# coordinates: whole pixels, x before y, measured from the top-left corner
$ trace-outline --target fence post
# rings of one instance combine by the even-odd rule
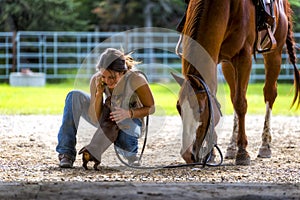
[[[16,53],[17,55],[16,48],[16,42],[17,32],[15,31],[13,32],[12,43],[13,43],[12,50],[12,72],[15,72],[16,70]]]

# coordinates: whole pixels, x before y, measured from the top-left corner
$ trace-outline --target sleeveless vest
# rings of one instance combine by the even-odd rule
[[[134,91],[138,88],[132,88],[132,84],[131,84],[137,76],[141,76],[144,78],[145,76],[141,73],[143,72],[135,71],[127,71],[124,75],[124,77],[119,81],[117,85],[114,89],[112,94],[106,86],[105,93],[107,97],[111,96],[111,108],[113,112],[114,107],[119,107],[126,110],[139,108],[143,107],[143,105],[140,100],[138,96]],[[145,127],[144,119],[140,117],[140,119],[142,123],[142,127],[141,134],[137,135],[136,136],[140,137],[144,131]],[[120,129],[126,125],[126,121],[133,120],[131,119],[126,119],[124,120],[125,122],[123,123],[121,122],[117,125],[120,125]]]

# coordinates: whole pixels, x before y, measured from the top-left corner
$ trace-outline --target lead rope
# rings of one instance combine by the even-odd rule
[[[138,163],[141,163],[141,161],[145,148],[147,142],[148,130],[149,118],[149,114],[146,118],[145,134],[144,141],[141,153],[139,157]]]
[[[141,160],[144,152],[147,141],[148,133],[149,116],[149,114],[146,118],[146,123],[145,127],[144,140],[142,150],[138,160],[138,164],[140,165],[141,164]],[[136,165],[132,165],[124,161],[121,157],[115,145],[114,146],[115,152],[117,156],[120,161],[120,162],[129,167],[134,168],[148,169],[152,169],[152,167],[148,168],[150,167],[141,167]]]

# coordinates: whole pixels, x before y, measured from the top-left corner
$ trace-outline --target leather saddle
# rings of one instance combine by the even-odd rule
[[[257,38],[255,47],[257,52],[261,53],[265,53],[269,52],[273,50],[277,47],[277,43],[275,38],[273,34],[275,30],[276,26],[276,23],[274,15],[274,0],[253,0],[256,10],[256,26]],[[176,29],[179,33],[182,33],[186,19],[186,11],[177,26]],[[185,0],[185,1],[188,6],[189,1],[190,0]]]

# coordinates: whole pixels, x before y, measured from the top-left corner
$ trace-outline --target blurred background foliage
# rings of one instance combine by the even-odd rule
[[[0,31],[96,31],[122,31],[137,27],[153,26],[174,29],[185,11],[185,4],[183,0],[71,0],[25,0],[0,0]]]
[[[0,31],[10,32],[11,31],[124,31],[132,28],[145,27],[158,27],[167,28],[175,30],[177,24],[180,20],[185,10],[186,6],[184,0],[41,0],[0,0]],[[300,4],[299,0],[289,0],[292,6],[294,13],[294,32],[300,32]]]

